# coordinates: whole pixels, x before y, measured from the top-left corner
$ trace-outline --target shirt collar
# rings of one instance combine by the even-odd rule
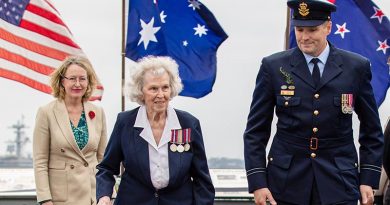
[[[322,52],[318,57],[316,57],[303,53],[304,56],[307,63],[308,65],[310,62],[313,58],[317,58],[319,59],[321,63],[325,64],[329,55],[330,51],[330,47],[328,42],[325,48]]]
[[[162,137],[158,146],[157,145],[154,140],[153,133],[151,129],[150,123],[149,123],[146,112],[146,108],[145,106],[141,106],[138,111],[134,126],[135,127],[144,128],[140,134],[140,136],[152,146],[156,149],[169,142],[170,140],[171,134],[171,130],[176,129],[181,129],[181,126],[176,113],[174,109],[170,106],[168,106],[167,111],[167,118]]]

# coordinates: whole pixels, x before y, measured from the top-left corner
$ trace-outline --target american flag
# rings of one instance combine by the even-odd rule
[[[371,0],[328,0],[337,5],[337,11],[332,14],[332,30],[328,38],[329,41],[337,47],[340,48],[358,53],[363,56],[369,59],[371,63],[372,75],[371,85],[372,85],[376,101],[378,106],[382,104],[386,96],[387,91],[390,86],[390,73],[389,69],[390,57],[390,24],[389,20],[381,9]],[[296,47],[294,30],[291,26],[290,31],[290,48]]]
[[[0,0],[0,77],[16,81],[24,84],[42,92],[50,94],[51,90],[49,83],[49,76],[61,63],[68,55],[77,55],[86,56],[77,44],[68,28],[62,20],[60,15],[49,0]],[[102,99],[103,88],[100,83],[90,99],[91,100]]]

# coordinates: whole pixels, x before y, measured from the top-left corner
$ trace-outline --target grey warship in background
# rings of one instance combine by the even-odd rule
[[[23,155],[23,149],[26,144],[30,143],[30,139],[27,137],[25,135],[24,129],[29,128],[24,124],[23,120],[23,116],[22,119],[17,121],[17,123],[11,126],[10,129],[14,129],[14,133],[16,134],[14,139],[6,142],[7,145],[6,154],[0,156],[0,168],[33,168],[33,161],[31,155],[32,154],[28,155],[27,156]]]

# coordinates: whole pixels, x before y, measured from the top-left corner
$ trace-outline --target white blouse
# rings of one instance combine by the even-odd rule
[[[168,106],[167,113],[167,117],[165,125],[159,145],[157,145],[154,139],[152,130],[149,122],[147,117],[146,110],[145,106],[141,106],[138,111],[134,127],[144,128],[140,135],[144,140],[148,142],[149,152],[149,160],[151,180],[153,185],[156,189],[161,189],[168,186],[169,180],[169,170],[168,147],[168,143],[171,138],[171,129],[181,129],[181,127],[175,111],[172,107]]]

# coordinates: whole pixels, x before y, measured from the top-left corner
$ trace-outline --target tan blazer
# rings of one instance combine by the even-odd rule
[[[103,109],[88,102],[84,102],[84,106],[89,136],[88,143],[81,151],[77,145],[71,127],[67,110],[63,101],[56,100],[38,109],[36,119],[36,123],[33,136],[33,149],[34,169],[37,198],[38,202],[50,199],[57,205],[83,205],[96,204],[96,181],[95,177],[96,171],[96,165],[102,160],[107,142],[105,115]],[[94,118],[89,115],[90,111],[94,113]]]

